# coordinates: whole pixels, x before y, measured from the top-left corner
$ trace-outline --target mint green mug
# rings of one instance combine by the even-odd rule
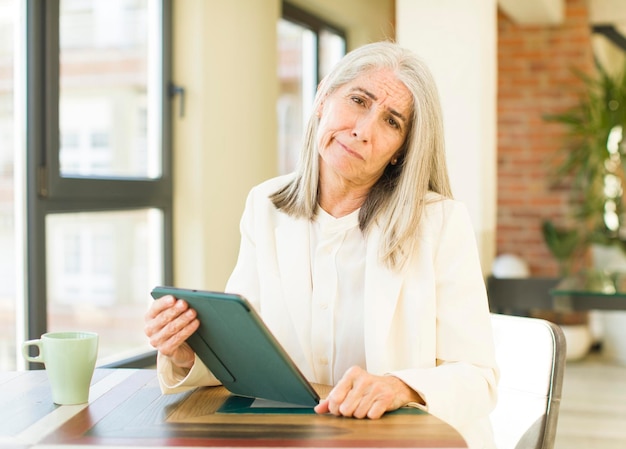
[[[87,403],[89,398],[89,390],[96,363],[98,348],[98,334],[91,332],[72,332],[50,332],[42,335],[40,339],[26,341],[22,345],[22,352],[25,359],[30,362],[44,363],[52,391],[53,402],[60,405],[69,405]],[[37,356],[29,356],[29,350],[30,346],[36,346],[40,352]]]

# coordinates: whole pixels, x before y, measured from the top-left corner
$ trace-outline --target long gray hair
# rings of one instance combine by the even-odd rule
[[[392,42],[377,42],[360,47],[347,54],[319,84],[312,110],[317,111],[325,98],[343,85],[366,73],[383,69],[391,69],[412,94],[413,106],[408,132],[396,165],[389,164],[380,178],[370,191],[359,213],[360,230],[366,234],[376,222],[381,229],[383,234],[379,251],[380,260],[391,269],[400,270],[417,247],[417,232],[426,202],[426,195],[430,190],[445,197],[452,198],[445,158],[444,141],[441,109],[435,82],[427,66],[411,52]],[[292,216],[310,219],[314,219],[318,202],[319,158],[316,137],[319,119],[314,113],[309,119],[294,179],[269,197],[276,208]]]

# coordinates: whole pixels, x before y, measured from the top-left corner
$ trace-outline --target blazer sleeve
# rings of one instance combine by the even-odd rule
[[[225,291],[243,295],[256,308],[258,308],[260,290],[256,240],[257,226],[264,224],[257,223],[259,219],[255,209],[262,200],[268,201],[266,198],[258,199],[259,194],[254,188],[248,196],[242,217],[240,221],[240,233],[241,237],[238,258],[235,266],[228,280]]]
[[[216,386],[222,383],[216,378],[196,355],[194,364],[190,370],[186,370],[173,365],[169,358],[159,353],[157,356],[157,375],[162,394],[172,394],[187,391],[196,387],[205,386]]]
[[[432,234],[438,235],[433,254],[436,300],[436,365],[430,368],[409,369],[392,373],[420,393],[425,400],[427,410],[456,427],[465,435],[475,434],[467,425],[488,427],[488,418],[496,403],[498,375],[487,295],[480,265],[476,242],[469,215],[464,205],[451,200],[452,207],[444,207],[441,222],[433,224]]]

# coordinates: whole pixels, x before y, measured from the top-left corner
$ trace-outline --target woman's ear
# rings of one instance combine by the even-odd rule
[[[318,90],[317,95],[316,93],[315,103],[318,103],[315,113],[316,117],[321,118],[321,117],[323,113],[326,100],[328,97],[328,93],[323,94]]]
[[[321,118],[321,117],[323,110],[324,105],[324,101],[321,101],[316,110],[315,114],[317,118]]]
[[[390,164],[393,165],[397,165],[399,161],[402,157],[403,156],[403,152],[402,150],[398,150],[392,157],[390,161]]]

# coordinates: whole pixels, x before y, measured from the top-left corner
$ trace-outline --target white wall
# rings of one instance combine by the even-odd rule
[[[400,44],[413,50],[424,59],[433,73],[439,89],[443,109],[447,157],[454,196],[466,204],[472,218],[477,238],[484,274],[490,273],[495,251],[496,204],[496,169],[497,21],[497,5],[495,0],[396,0],[396,37]]]
[[[247,0],[225,1],[186,0],[173,2],[173,80],[186,89],[185,117],[178,118],[178,107],[174,109],[173,151],[174,161],[174,276],[176,285],[194,288],[222,289],[235,263],[239,242],[239,220],[247,192],[251,186],[276,174],[276,120],[275,107],[278,89],[276,74],[276,25],[280,4],[279,0]]]
[[[394,20],[394,0],[288,0],[294,5],[313,13],[319,17],[334,25],[341,27],[346,30],[349,50],[368,43],[387,39],[391,40],[395,39]]]

